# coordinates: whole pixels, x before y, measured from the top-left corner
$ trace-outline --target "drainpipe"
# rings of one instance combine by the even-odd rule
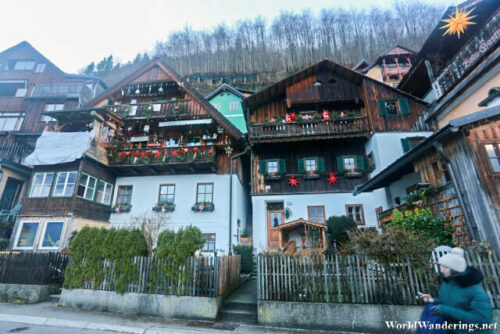
[[[235,155],[231,156],[230,161],[230,171],[229,176],[230,174],[229,191],[229,249],[228,254],[232,256],[232,187],[233,165],[233,160],[248,153],[248,152],[250,148],[247,144],[244,151]]]
[[[466,209],[464,200],[457,183],[456,175],[452,166],[449,158],[445,154],[442,147],[442,144],[438,142],[434,142],[433,145],[437,151],[440,156],[445,162],[451,178],[453,186],[455,190],[464,219],[472,237],[476,240],[485,240],[477,234],[478,232],[471,220],[468,214]],[[452,128],[451,131],[456,133],[459,129],[457,128]]]

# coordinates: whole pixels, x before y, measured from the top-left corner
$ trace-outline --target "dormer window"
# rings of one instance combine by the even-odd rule
[[[46,65],[45,63],[40,63],[36,65],[35,72],[38,73],[43,73],[45,69]]]
[[[14,68],[14,70],[33,70],[35,67],[35,61],[16,61]]]
[[[380,115],[385,116],[390,116],[407,115],[411,113],[409,102],[406,98],[400,98],[396,99],[394,98],[392,99],[382,99],[378,100],[379,111]]]
[[[386,102],[385,100],[385,105],[387,112],[388,115],[396,115],[398,114],[398,110],[397,101],[395,100],[387,100]]]
[[[313,85],[318,87],[321,86],[322,86],[322,82],[318,80],[314,82]]]

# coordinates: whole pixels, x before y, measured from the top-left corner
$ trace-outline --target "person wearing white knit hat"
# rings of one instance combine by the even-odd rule
[[[440,266],[443,281],[440,287],[439,296],[435,298],[428,294],[425,294],[420,297],[426,302],[434,304],[431,310],[435,313],[442,316],[450,323],[460,323],[473,326],[476,325],[490,324],[492,320],[492,305],[489,297],[480,284],[484,277],[479,270],[473,267],[467,265],[463,248],[455,247],[447,254],[441,257],[437,262]],[[468,329],[455,329],[448,332],[455,334],[469,333]],[[486,330],[480,332],[489,334],[494,332]]]

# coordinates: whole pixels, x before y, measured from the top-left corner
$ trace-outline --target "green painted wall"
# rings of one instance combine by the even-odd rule
[[[223,91],[208,101],[213,105],[236,127],[243,133],[245,134],[247,133],[247,129],[241,104],[242,99],[238,96],[231,92],[227,91]],[[230,110],[230,102],[237,102],[237,110]],[[216,105],[220,105],[219,109]]]

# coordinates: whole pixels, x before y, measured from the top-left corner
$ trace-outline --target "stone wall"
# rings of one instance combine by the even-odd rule
[[[222,305],[222,297],[202,297],[182,296],[127,293],[121,295],[112,291],[104,291],[81,289],[63,289],[61,296],[60,303],[65,306],[87,310],[109,311],[126,314],[137,314],[159,316],[170,318],[194,319],[203,320],[215,320]]]
[[[50,293],[54,292],[54,288],[50,285],[34,285],[12,284],[8,284],[0,283],[0,302],[21,303],[35,303],[43,301],[48,299]]]

